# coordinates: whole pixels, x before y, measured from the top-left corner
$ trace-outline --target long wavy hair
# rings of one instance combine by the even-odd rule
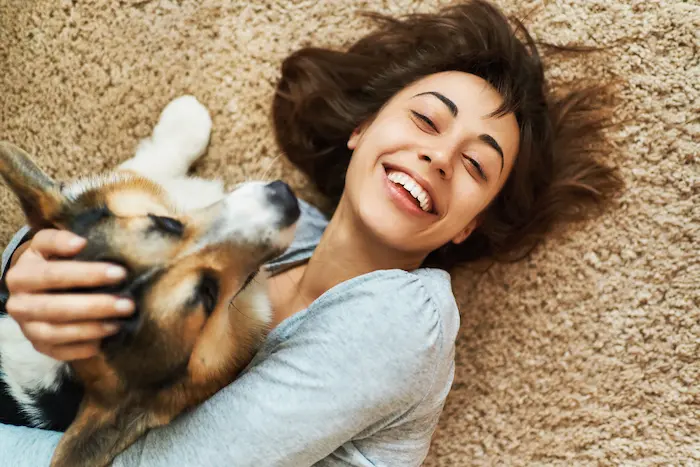
[[[457,245],[450,242],[429,255],[423,265],[448,269],[460,263],[485,258],[501,261],[512,261],[524,257],[559,223],[580,220],[600,211],[623,186],[617,170],[603,161],[611,147],[604,131],[610,122],[612,104],[610,86],[582,86],[564,93],[556,93],[549,89],[537,45],[521,22],[509,19],[489,2],[475,0],[431,14],[414,14],[399,18],[368,14],[377,24],[377,28],[345,50],[309,47],[296,51],[284,60],[273,104],[273,123],[277,144],[293,164],[309,177],[319,191],[337,205],[344,188],[345,174],[352,155],[346,144],[353,129],[374,116],[391,97],[408,85],[425,76],[442,71],[461,71],[482,77],[500,93],[504,102],[494,115],[513,112],[520,127],[520,145],[513,169],[501,191],[481,215],[481,222],[467,240]]]

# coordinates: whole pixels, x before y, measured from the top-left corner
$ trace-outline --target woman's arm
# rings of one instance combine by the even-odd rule
[[[295,317],[282,329],[269,337],[273,348],[235,382],[193,411],[180,417],[168,426],[153,431],[117,458],[116,467],[189,465],[224,466],[309,466],[322,459],[353,438],[368,436],[402,417],[423,398],[433,380],[442,331],[438,314],[418,279],[399,271],[381,271],[355,279],[337,291],[321,298],[307,311],[307,317]],[[396,459],[396,465],[418,465],[422,459]]]
[[[370,435],[403,416],[424,397],[433,379],[442,333],[439,315],[419,279],[403,271],[380,271],[348,281],[320,298],[303,316],[294,317],[270,336],[270,352],[261,356],[240,378],[190,413],[184,414],[168,426],[152,431],[116,459],[115,467],[152,467],[180,465],[230,466],[309,466],[324,458],[351,439]],[[51,455],[60,434],[0,426],[1,451],[17,458],[19,465],[44,465]],[[396,459],[398,465],[418,465],[421,459]]]
[[[4,465],[16,467],[48,467],[50,464],[51,457],[62,435],[62,433],[37,429],[13,426],[0,424],[0,465]]]

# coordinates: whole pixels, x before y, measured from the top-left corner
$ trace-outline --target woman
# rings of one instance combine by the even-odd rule
[[[460,319],[446,271],[460,263],[479,259],[512,260],[523,256],[558,223],[583,218],[596,206],[602,206],[622,186],[614,170],[598,162],[584,144],[603,142],[604,106],[597,99],[603,89],[584,89],[555,100],[547,88],[536,46],[521,26],[519,41],[505,17],[489,3],[475,1],[430,15],[418,15],[399,20],[377,17],[380,27],[344,52],[306,48],[285,59],[273,106],[276,137],[282,150],[336,206],[329,222],[314,208],[305,203],[293,246],[269,265],[276,327],[245,374],[206,403],[166,427],[151,432],[115,460],[115,465],[234,465],[238,466],[381,465],[421,465],[453,379],[454,344]],[[76,254],[83,244],[68,233],[42,232],[12,255],[16,279],[8,308],[37,349],[57,359],[70,360],[94,355],[100,338],[108,334],[95,319],[114,316],[111,298],[84,297],[64,310],[52,310],[69,319],[74,309],[88,309],[95,320],[73,323],[51,321],[37,309],[27,317],[28,300],[42,300],[53,283],[32,278],[30,268],[39,263],[58,272],[59,263],[43,258]],[[32,465],[47,461],[60,434],[0,426],[0,450]],[[61,275],[81,286],[80,277],[107,277],[108,265],[62,264]]]

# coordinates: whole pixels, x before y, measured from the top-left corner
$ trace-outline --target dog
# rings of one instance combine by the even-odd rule
[[[132,298],[137,306],[132,317],[122,320],[119,333],[102,340],[99,356],[69,363],[57,361],[36,351],[4,309],[0,309],[0,422],[65,431],[51,460],[54,467],[105,466],[149,429],[169,423],[177,414],[200,403],[234,380],[251,359],[266,335],[272,315],[262,274],[253,280],[263,264],[284,251],[291,242],[300,212],[297,199],[284,182],[246,182],[225,194],[222,182],[187,177],[187,169],[206,150],[212,125],[208,112],[193,96],[182,96],[166,106],[150,138],[141,142],[134,157],[109,174],[88,176],[66,185],[54,181],[38,168],[27,153],[9,143],[0,143],[0,175],[18,198],[32,231],[44,228],[67,229],[87,239],[87,245],[74,259],[84,261],[107,261],[125,266],[129,277],[118,286],[78,291],[82,293],[111,293]]]

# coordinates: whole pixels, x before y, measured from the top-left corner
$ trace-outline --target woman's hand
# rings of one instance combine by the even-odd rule
[[[134,303],[130,300],[104,294],[57,294],[52,291],[82,287],[95,287],[118,283],[127,276],[124,268],[106,263],[70,261],[64,260],[77,254],[86,244],[85,239],[66,231],[47,229],[38,232],[22,251],[17,251],[12,265],[6,275],[6,283],[10,296],[6,306],[8,312],[19,324],[24,334],[33,345],[36,350],[57,360],[68,361],[90,358],[98,353],[101,339],[118,331],[118,325],[107,320],[111,318],[125,317],[133,313]]]

